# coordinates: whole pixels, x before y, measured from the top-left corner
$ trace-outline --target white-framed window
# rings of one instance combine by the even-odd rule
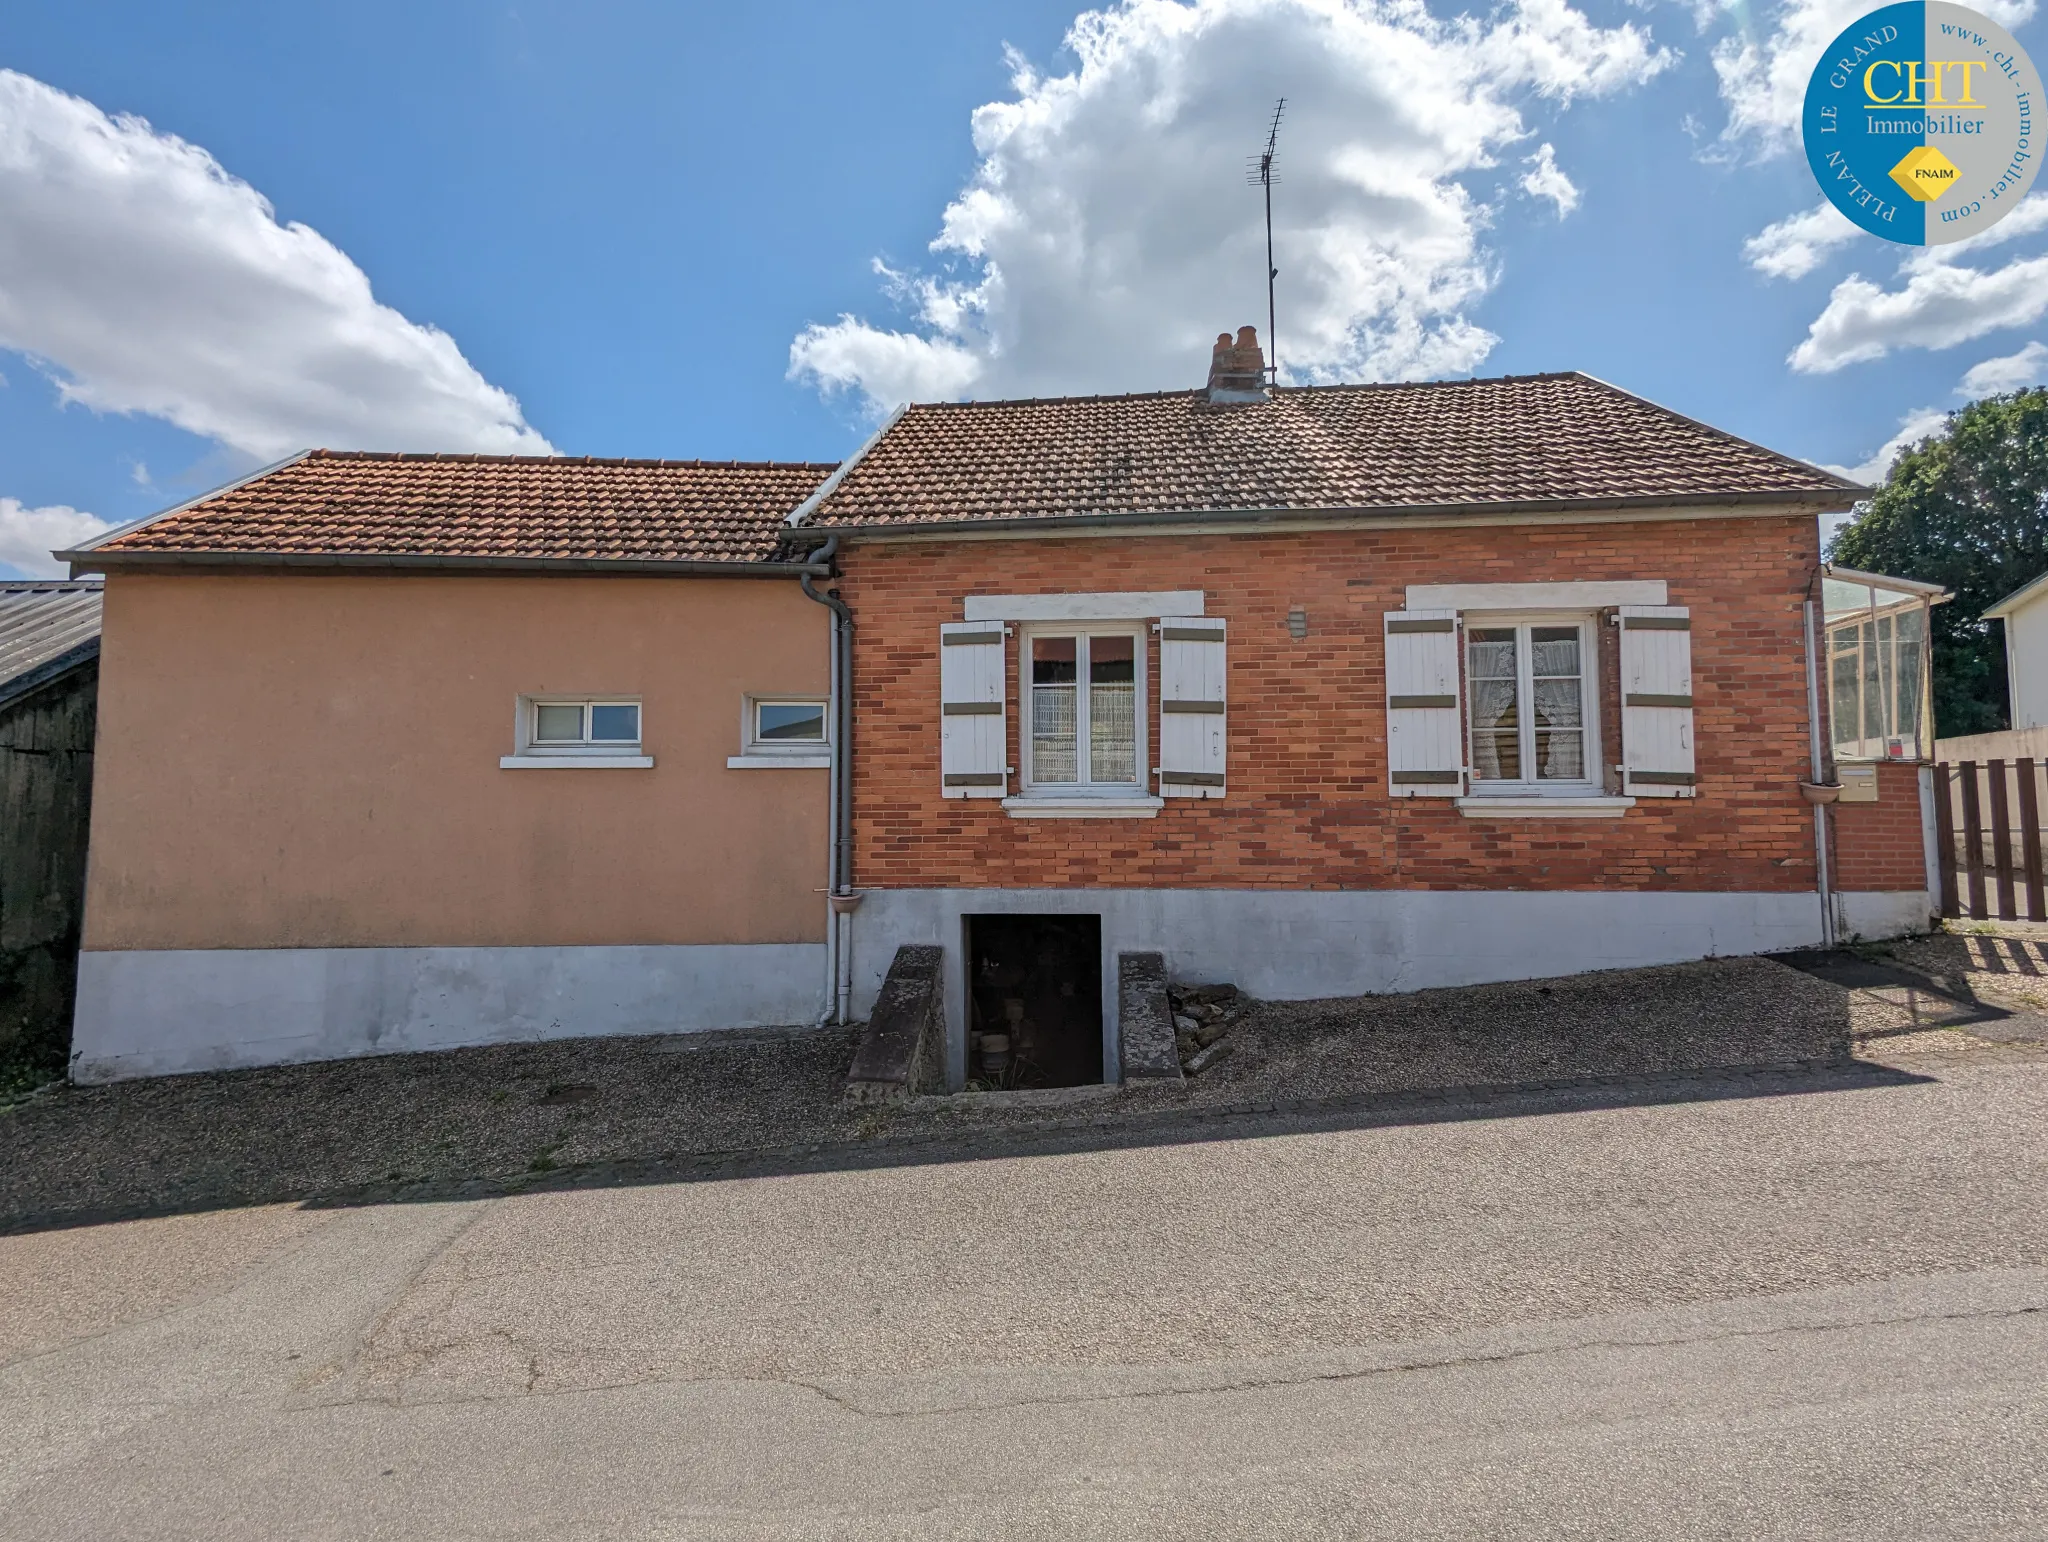
[[[1597,619],[1589,615],[1502,616],[1473,613],[1464,618],[1468,759],[1471,795],[1587,797],[1601,792]]]
[[[742,752],[726,760],[728,770],[829,768],[831,761],[831,734],[829,724],[829,703],[825,697],[803,695],[749,694],[743,698],[741,732]]]
[[[642,752],[642,704],[632,697],[580,697],[548,694],[521,697],[517,706],[516,753],[500,760],[501,769],[592,766],[652,767],[653,761]]]
[[[1050,623],[1024,628],[1019,654],[1022,711],[1022,783],[1025,797],[1142,796],[1149,788],[1145,727],[1145,634],[1142,624],[1099,624]]]
[[[745,741],[747,754],[760,755],[783,753],[807,755],[823,754],[829,742],[827,700],[814,697],[748,696],[746,703]]]

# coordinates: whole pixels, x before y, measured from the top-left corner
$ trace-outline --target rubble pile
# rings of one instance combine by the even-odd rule
[[[1173,1014],[1176,1047],[1185,1075],[1197,1076],[1230,1055],[1235,1047],[1228,1035],[1249,1001],[1234,985],[1226,984],[1169,985],[1168,998]]]

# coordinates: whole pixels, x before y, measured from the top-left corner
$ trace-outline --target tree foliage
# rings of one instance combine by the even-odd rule
[[[1829,560],[1851,568],[1938,583],[1952,591],[1955,599],[1933,611],[1933,703],[1937,736],[1946,737],[1992,731],[2007,726],[2007,687],[2002,622],[1983,619],[1982,610],[2048,571],[2048,388],[1980,400],[1951,415],[1941,431],[1897,457],[1881,489],[1828,546]]]

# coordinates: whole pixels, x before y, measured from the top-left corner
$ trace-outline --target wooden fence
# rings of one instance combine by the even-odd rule
[[[2048,893],[2044,893],[2041,775],[2047,763],[2029,759],[1937,763],[1933,779],[1936,822],[1939,828],[1940,906],[1944,917],[2048,921]]]

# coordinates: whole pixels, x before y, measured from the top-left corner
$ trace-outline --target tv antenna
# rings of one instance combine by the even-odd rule
[[[1275,311],[1275,281],[1278,273],[1273,260],[1272,188],[1278,180],[1275,170],[1278,133],[1286,102],[1284,96],[1278,100],[1270,123],[1268,139],[1262,151],[1250,160],[1251,170],[1247,183],[1261,186],[1264,191],[1269,318],[1267,339],[1270,360],[1268,372],[1276,386],[1278,365]]]

